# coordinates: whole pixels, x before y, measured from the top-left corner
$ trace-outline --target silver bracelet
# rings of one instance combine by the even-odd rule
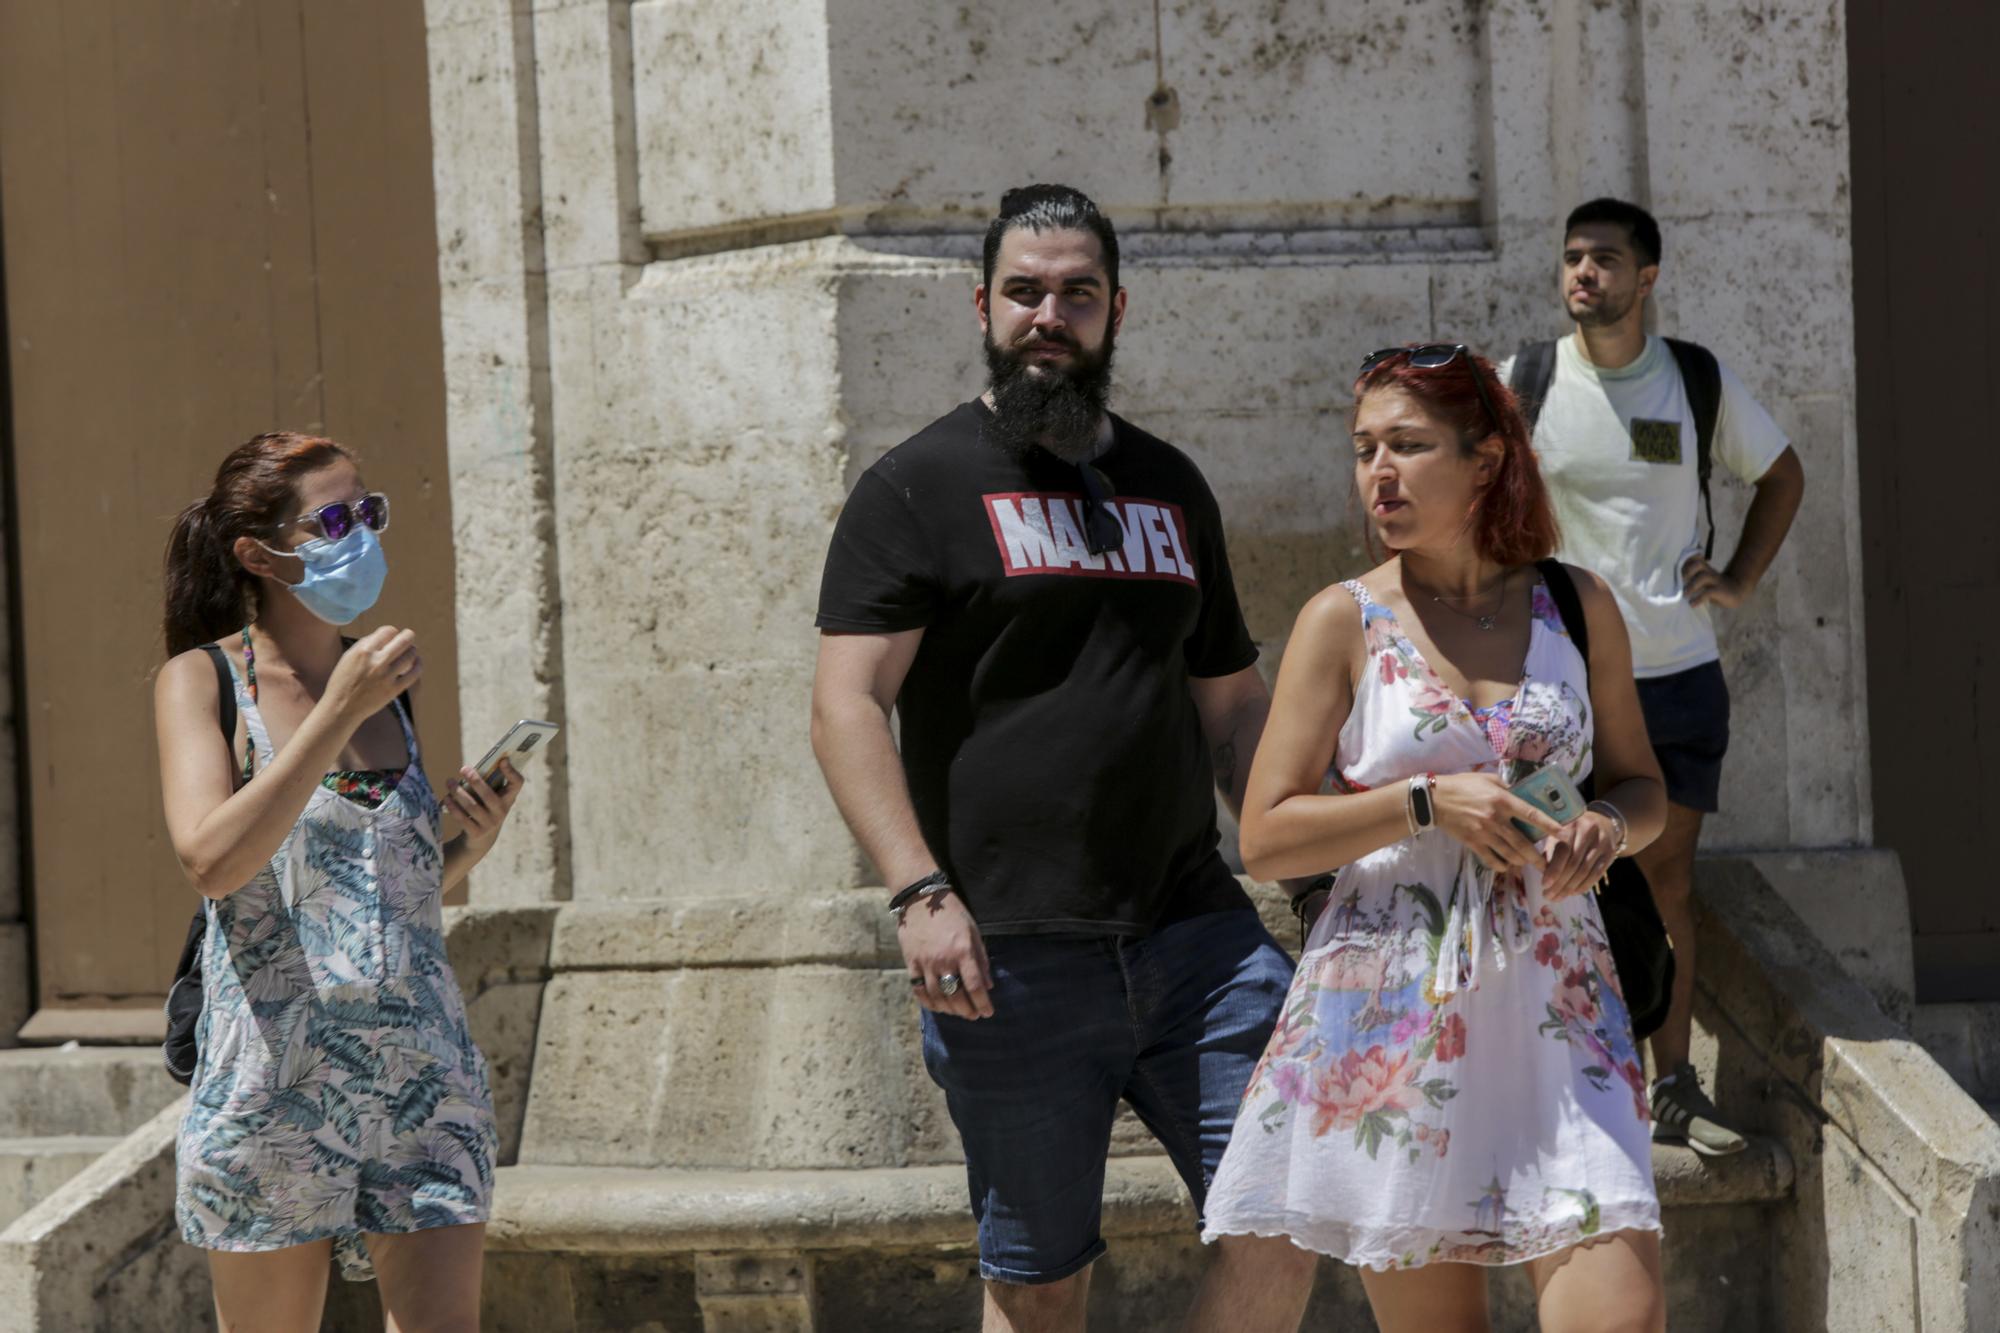
[[[1615,805],[1605,800],[1593,800],[1587,804],[1586,809],[1603,815],[1613,823],[1617,841],[1614,856],[1624,856],[1629,846],[1629,825],[1622,813]]]

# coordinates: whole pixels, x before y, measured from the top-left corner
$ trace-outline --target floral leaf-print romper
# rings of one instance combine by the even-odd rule
[[[204,997],[190,1107],[177,1136],[177,1215],[183,1239],[205,1249],[255,1253],[331,1238],[346,1276],[363,1279],[370,1271],[360,1233],[400,1233],[487,1220],[497,1143],[485,1061],[470,1036],[461,995],[445,954],[441,907],[440,808],[425,778],[409,718],[397,703],[409,763],[372,784],[337,773],[316,789],[285,843],[252,882],[225,898],[209,902],[203,957]],[[260,765],[268,767],[274,755],[253,695],[238,677],[236,696]]]
[[[1279,1235],[1348,1263],[1387,1271],[1441,1261],[1507,1265],[1554,1252],[1604,1232],[1659,1229],[1643,1074],[1594,896],[1544,902],[1539,869],[1497,877],[1451,836],[1435,828],[1362,857],[1339,871],[1328,905],[1314,925],[1275,1033],[1250,1083],[1206,1206],[1204,1240],[1228,1234]],[[1544,586],[1537,584],[1524,678],[1513,701],[1476,711],[1444,686],[1387,609],[1353,581],[1344,585],[1363,609],[1368,665],[1336,749],[1336,785],[1349,792],[1395,784],[1419,773],[1497,772],[1509,761],[1558,764],[1577,780],[1590,770],[1592,729],[1585,668]]]

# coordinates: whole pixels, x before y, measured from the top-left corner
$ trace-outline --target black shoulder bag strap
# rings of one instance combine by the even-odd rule
[[[200,646],[210,658],[216,674],[219,722],[226,743],[233,752],[234,734],[238,710],[236,701],[233,674],[223,650],[212,642]]]
[[[1565,629],[1583,659],[1587,687],[1590,675],[1589,631],[1587,622],[1575,584],[1568,570],[1560,561],[1550,558],[1536,562],[1536,567],[1549,591]],[[1594,773],[1583,780],[1581,789],[1587,801],[1593,797]]]
[[[1608,886],[1598,894],[1599,909],[1637,1040],[1647,1038],[1663,1024],[1670,1001],[1676,965],[1671,942],[1653,901],[1649,884],[1635,861],[1628,857],[1616,859],[1608,873]],[[1535,565],[1557,606],[1560,619],[1584,661],[1587,688],[1590,672],[1588,624],[1576,586],[1567,567],[1552,558]],[[1578,784],[1586,802],[1594,798],[1594,772]]]
[[[1697,432],[1697,478],[1708,526],[1708,534],[1704,544],[1704,559],[1713,559],[1715,526],[1710,488],[1713,460],[1713,445],[1720,413],[1722,388],[1719,363],[1713,354],[1699,344],[1666,337],[1665,342],[1674,356],[1693,415]]]
[[[1523,344],[1518,351],[1509,376],[1509,386],[1517,396],[1520,409],[1532,435],[1545,401],[1552,385],[1555,372],[1557,344],[1553,339]]]

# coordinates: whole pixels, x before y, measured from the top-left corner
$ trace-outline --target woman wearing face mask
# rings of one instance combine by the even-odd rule
[[[212,492],[179,515],[165,557],[167,662],[156,681],[156,718],[168,830],[184,870],[208,903],[198,1055],[177,1150],[177,1217],[185,1240],[207,1250],[221,1329],[319,1329],[331,1253],[353,1277],[373,1264],[390,1330],[476,1330],[483,1240],[496,1138],[485,1064],[469,1033],[460,993],[444,952],[439,899],[490,849],[522,784],[510,765],[500,794],[467,768],[446,796],[463,832],[446,842],[404,699],[422,674],[413,631],[381,627],[348,646],[339,629],[371,608],[388,572],[378,535],[388,526],[388,497],[367,490],[352,455],[330,439],[267,433],[234,450],[220,466]],[[236,702],[236,734],[223,736],[214,651],[225,655]]]
[[[1326,588],[1303,608],[1289,642],[1244,801],[1240,849],[1251,873],[1268,880],[1343,867],[1311,931],[1283,1015],[1249,1088],[1207,1204],[1205,1235],[1275,1234],[1358,1267],[1379,1326],[1389,1333],[1487,1328],[1485,1265],[1526,1265],[1544,1330],[1658,1330],[1665,1325],[1645,1083],[1592,888],[1613,862],[1659,835],[1666,796],[1644,729],[1618,605],[1595,575],[1566,570],[1582,601],[1591,661],[1572,642],[1537,562],[1557,545],[1554,517],[1513,395],[1462,345],[1378,351],[1361,363],[1352,436],[1355,485],[1388,560],[1359,579]],[[1581,780],[1593,771],[1598,802],[1560,826],[1503,786],[1543,763]]]

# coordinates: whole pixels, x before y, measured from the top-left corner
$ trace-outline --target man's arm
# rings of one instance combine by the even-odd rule
[[[889,723],[890,714],[920,644],[923,629],[884,634],[822,634],[812,696],[811,740],[831,794],[852,832],[894,892],[940,868],[921,834]],[[925,981],[912,992],[925,1008],[966,1018],[991,1016],[985,951],[976,924],[958,894],[928,898],[907,912],[897,931],[912,978]],[[958,976],[962,988],[949,997],[942,994],[937,979],[947,974]]]
[[[1269,690],[1254,665],[1223,677],[1190,677],[1190,685],[1212,760],[1217,787],[1232,814],[1240,820],[1252,764],[1262,737],[1271,702]],[[1312,877],[1279,880],[1287,894],[1296,901],[1311,888]]]
[[[812,697],[811,740],[832,796],[848,825],[893,892],[939,868],[922,838],[889,723],[890,714],[925,631],[917,629],[890,634],[822,634]]]
[[[1801,502],[1805,485],[1802,464],[1794,450],[1788,445],[1755,484],[1754,493],[1735,552],[1724,570],[1718,572],[1701,556],[1692,557],[1683,570],[1685,594],[1690,605],[1712,604],[1735,610],[1752,595],[1777,554],[1793,522]]]
[[[1209,746],[1216,784],[1232,814],[1239,818],[1252,760],[1263,731],[1270,704],[1270,694],[1254,665],[1221,677],[1190,677],[1190,687],[1199,715],[1205,742]]]

